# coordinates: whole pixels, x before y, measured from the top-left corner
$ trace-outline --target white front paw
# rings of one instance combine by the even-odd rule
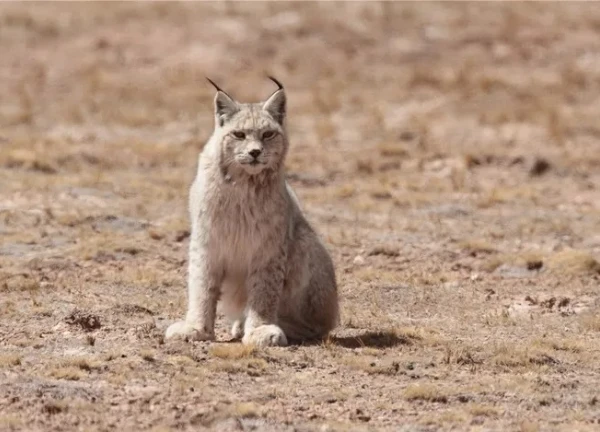
[[[178,321],[168,327],[165,336],[166,339],[182,339],[186,341],[201,341],[214,340],[215,338],[214,332],[207,332],[200,329],[185,321]]]
[[[285,346],[288,344],[287,339],[282,329],[275,325],[263,325],[255,328],[245,334],[242,340],[243,344],[250,345],[256,345],[257,347],[278,346]]]

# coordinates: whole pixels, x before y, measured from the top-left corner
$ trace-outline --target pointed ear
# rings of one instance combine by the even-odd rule
[[[214,99],[215,115],[218,120],[219,126],[223,126],[225,122],[233,116],[239,109],[238,104],[230,97],[225,93],[221,91],[218,91]]]
[[[208,77],[206,77],[207,81],[214,86],[217,91],[214,101],[215,115],[218,121],[219,126],[223,126],[224,122],[236,113],[239,109],[237,102]]]
[[[272,94],[269,98],[263,105],[263,109],[269,113],[279,124],[283,125],[285,119],[286,113],[286,98],[285,91],[283,87],[280,82],[273,78],[268,77],[278,85],[279,89]]]

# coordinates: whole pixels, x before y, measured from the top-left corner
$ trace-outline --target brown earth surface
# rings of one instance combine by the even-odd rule
[[[593,3],[161,3],[1,3],[0,10],[0,430],[55,431],[85,430],[428,431],[600,431],[600,75],[600,9]],[[289,177],[309,217],[335,259],[342,301],[342,324],[325,343],[257,351],[231,342],[224,319],[219,319],[217,343],[164,343],[166,325],[183,316],[186,307],[187,193],[194,174],[197,154],[211,132],[213,90],[203,79],[207,74],[240,100],[261,100],[274,91],[266,73],[279,77],[288,90],[291,149],[287,165]]]

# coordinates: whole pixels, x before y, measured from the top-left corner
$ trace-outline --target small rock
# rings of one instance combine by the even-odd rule
[[[528,295],[525,297],[525,301],[526,301],[531,305],[537,305],[538,303],[537,299],[532,298],[532,297]]]
[[[460,287],[458,286],[460,286],[458,281],[453,281],[449,282],[445,282],[443,285],[444,288],[449,289],[455,289]]]
[[[404,131],[400,133],[399,138],[400,140],[405,141],[411,141],[416,138],[416,134],[410,131]]]
[[[541,302],[540,301],[540,306],[544,307],[548,309],[552,309],[556,303],[557,301],[558,300],[554,297],[552,297],[550,298],[545,300]]]
[[[177,231],[174,238],[176,242],[181,242],[190,236],[190,231],[188,230],[179,230],[181,231]]]
[[[367,415],[360,409],[356,409],[354,414],[352,416],[351,414],[351,419],[357,419],[361,421],[368,422],[371,420],[371,416]]]
[[[479,416],[476,417],[471,420],[471,425],[482,425],[485,421],[483,417]]]
[[[353,263],[356,265],[363,265],[365,262],[365,258],[360,255],[358,255],[354,258]]]
[[[158,231],[154,230],[149,230],[148,233],[151,239],[156,240],[161,240],[164,238],[164,234]]]
[[[538,176],[542,175],[548,171],[551,167],[551,165],[546,159],[542,158],[536,158],[529,170],[529,175],[532,176]]]
[[[566,297],[565,297],[561,299],[558,304],[558,309],[563,308],[569,305],[570,303],[570,299]]]

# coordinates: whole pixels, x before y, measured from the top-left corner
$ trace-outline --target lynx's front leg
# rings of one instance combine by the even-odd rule
[[[174,323],[167,330],[166,335],[167,339],[178,337],[190,340],[215,340],[214,328],[217,302],[219,295],[219,281],[209,265],[208,253],[200,235],[194,228],[190,240],[188,275],[188,311],[185,320]]]
[[[287,339],[281,328],[276,324],[277,320],[279,303],[283,288],[284,278],[284,257],[276,257],[266,264],[252,271],[247,280],[248,299],[246,319],[244,325],[244,335],[242,340],[243,344],[253,344],[260,347],[271,346],[287,346]]]

